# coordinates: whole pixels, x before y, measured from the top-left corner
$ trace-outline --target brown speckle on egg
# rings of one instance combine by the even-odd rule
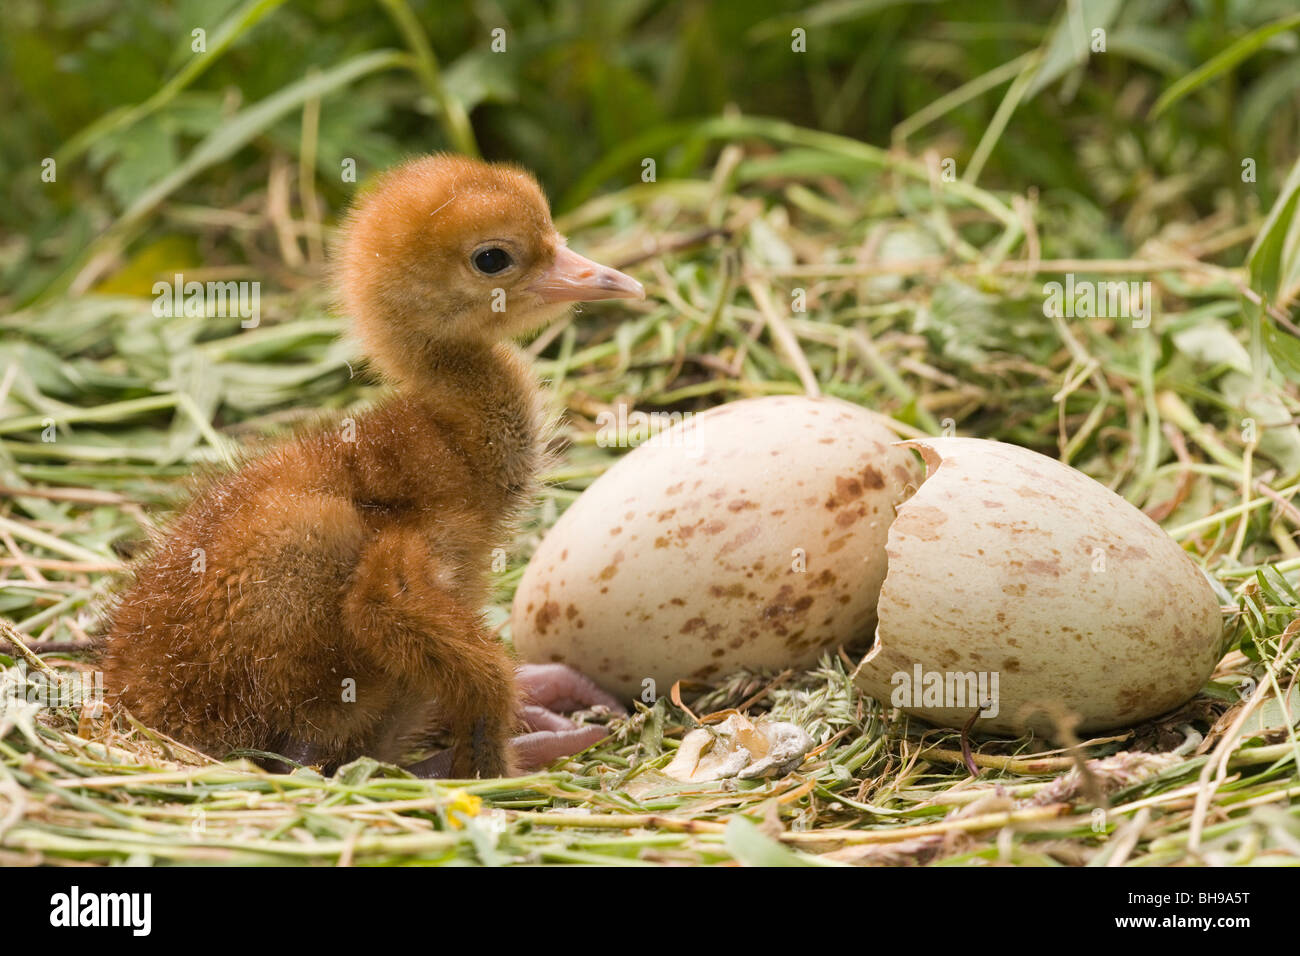
[[[644,676],[667,688],[675,680],[724,674],[739,667],[779,669],[811,665],[823,650],[854,641],[874,617],[876,600],[886,569],[885,538],[896,507],[920,484],[922,469],[914,453],[899,446],[869,411],[835,399],[785,396],[734,402],[692,417],[691,449],[672,440],[673,429],[622,457],[569,507],[544,538],[518,587],[511,637],[523,660],[543,660],[560,648],[568,664],[584,671],[584,662],[612,652],[621,663],[598,677],[605,688],[633,699]],[[520,610],[539,598],[543,567],[563,567],[569,583],[557,588],[550,573],[547,598],[579,609],[580,618],[544,622]],[[625,670],[639,677],[624,684],[616,676]],[[610,514],[626,514],[624,521],[610,522]]]
[[[1203,686],[1217,663],[1222,619],[1213,589],[1183,549],[1134,506],[1083,474],[1051,458],[1012,445],[966,438],[934,438],[906,442],[923,454],[929,473],[898,511],[888,536],[889,573],[881,591],[876,645],[857,671],[859,685],[881,700],[891,701],[898,675],[938,667],[944,680],[969,674],[997,690],[997,710],[975,720],[974,731],[988,733],[1051,732],[1062,717],[1077,719],[1077,733],[1104,731],[1153,717],[1179,706]],[[940,725],[961,728],[975,709],[950,700],[939,705],[909,700],[903,710]],[[1092,557],[1099,548],[1107,557],[1105,570],[1097,571]],[[1118,554],[1132,557],[1117,567]]]

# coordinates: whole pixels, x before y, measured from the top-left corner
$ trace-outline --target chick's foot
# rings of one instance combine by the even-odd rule
[[[517,668],[516,683],[525,702],[553,712],[565,713],[602,706],[617,715],[626,715],[626,710],[618,699],[603,690],[582,673],[566,665],[556,663],[552,664],[526,664]]]
[[[516,679],[522,701],[519,713],[530,732],[513,738],[511,742],[516,766],[522,771],[539,769],[558,759],[577,753],[599,742],[609,733],[603,725],[577,725],[562,714],[580,710],[600,709],[619,716],[626,715],[626,710],[616,698],[604,691],[583,674],[563,664],[529,665],[518,667]]]

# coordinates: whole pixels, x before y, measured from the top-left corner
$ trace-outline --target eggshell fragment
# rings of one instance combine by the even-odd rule
[[[972,438],[936,438],[900,443],[920,450],[930,470],[917,492],[900,508],[888,536],[889,571],[880,596],[877,643],[858,672],[858,684],[873,696],[940,725],[962,727],[988,696],[995,697],[972,729],[988,733],[1046,732],[1075,717],[1079,733],[1135,724],[1178,707],[1203,687],[1220,657],[1221,619],[1218,600],[1204,575],[1177,543],[1135,507],[1087,476],[1046,456],[1012,445]]]
[[[815,743],[805,730],[794,724],[758,718],[752,721],[738,712],[731,714],[718,724],[693,730],[684,737],[673,759],[664,769],[664,775],[683,782],[700,782],[738,777],[742,779],[776,778],[797,769]]]
[[[677,679],[714,679],[741,667],[777,669],[810,665],[827,646],[871,641],[877,595],[886,570],[884,542],[895,508],[921,477],[914,453],[893,446],[895,436],[863,408],[836,400],[783,396],[739,401],[699,414],[631,451],[583,493],[549,532],[530,562],[516,594],[511,629],[516,651],[528,662],[567,662],[613,693],[629,698],[666,693]]]

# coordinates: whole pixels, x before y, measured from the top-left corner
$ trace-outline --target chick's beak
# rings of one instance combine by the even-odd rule
[[[564,246],[559,246],[553,264],[528,288],[546,302],[572,302],[619,298],[645,299],[645,290],[640,282],[621,272],[599,264],[576,253]]]

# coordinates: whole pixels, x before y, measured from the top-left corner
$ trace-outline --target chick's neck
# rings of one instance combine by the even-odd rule
[[[419,404],[458,446],[478,474],[498,487],[504,497],[503,506],[531,492],[542,460],[544,411],[540,389],[527,362],[513,345],[505,342],[452,342],[424,343],[416,354],[406,356],[399,369],[389,369],[404,399]]]

